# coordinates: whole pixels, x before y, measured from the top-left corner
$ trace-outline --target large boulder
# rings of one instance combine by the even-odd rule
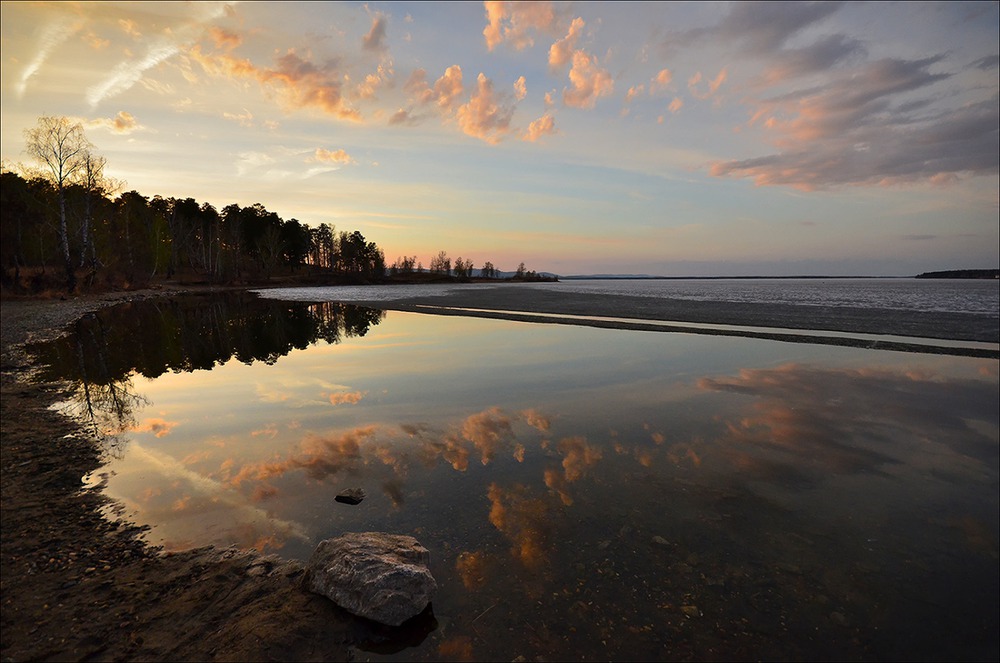
[[[421,613],[429,603],[437,586],[427,566],[430,558],[429,552],[414,537],[374,532],[361,533],[347,533],[338,537],[321,541],[308,562],[308,589],[325,596],[352,613],[381,623],[396,626]]]

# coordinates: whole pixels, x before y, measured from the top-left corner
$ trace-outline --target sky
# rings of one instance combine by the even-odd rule
[[[218,207],[260,203],[283,218],[359,231],[383,248],[388,262],[415,254],[425,267],[438,252],[512,271],[518,264],[563,275],[606,273],[676,276],[793,275],[909,275],[941,269],[996,268],[1000,263],[1000,83],[1000,10],[997,3],[627,3],[3,2],[0,31],[2,49],[0,151],[6,167],[29,162],[23,136],[45,114],[81,121],[112,177],[144,195],[195,199]]]

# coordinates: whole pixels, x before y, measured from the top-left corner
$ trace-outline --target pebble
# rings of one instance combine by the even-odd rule
[[[670,546],[670,542],[664,538],[658,535],[652,537],[652,543],[662,546]]]
[[[700,617],[701,613],[697,606],[689,605],[681,606],[681,610],[684,615],[689,618],[696,617]]]

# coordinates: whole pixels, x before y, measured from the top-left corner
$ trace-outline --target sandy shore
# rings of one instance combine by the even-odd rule
[[[2,538],[0,542],[0,585],[2,601],[0,659],[12,660],[349,660],[356,652],[351,648],[392,647],[399,637],[353,616],[301,588],[302,565],[231,550],[202,549],[164,556],[142,544],[127,525],[109,522],[100,512],[109,503],[99,490],[81,490],[81,476],[101,466],[98,448],[73,423],[49,408],[68,388],[64,384],[31,382],[31,362],[20,346],[26,341],[52,337],[81,314],[128,299],[162,296],[171,291],[163,290],[86,297],[65,301],[4,301],[2,305]],[[478,315],[518,318],[518,311],[807,329],[821,328],[863,333],[884,333],[997,342],[997,322],[990,316],[894,314],[891,319],[863,310],[717,304],[578,294],[514,285],[431,297],[370,303],[378,308],[429,311],[456,314],[439,307],[473,307],[495,311]],[[642,323],[605,322],[602,326],[643,329]]]
[[[475,290],[454,290],[443,296],[421,296],[389,301],[355,301],[351,303],[379,308],[441,314],[468,315],[562,324],[582,324],[610,328],[720,334],[779,340],[918,352],[999,358],[997,348],[971,351],[953,348],[947,342],[936,344],[926,339],[1000,344],[1000,321],[997,316],[967,313],[940,313],[916,311],[883,311],[861,308],[699,301],[632,296],[603,295],[527,285],[507,285]],[[923,339],[920,344],[902,339],[872,341],[852,335],[885,335]],[[536,314],[545,314],[628,319],[624,320],[573,320]],[[842,332],[843,336],[819,336],[810,330]],[[734,327],[726,330],[707,329],[696,325],[725,325]],[[680,324],[669,328],[658,325],[657,321],[671,321]],[[454,309],[481,309],[476,311]]]

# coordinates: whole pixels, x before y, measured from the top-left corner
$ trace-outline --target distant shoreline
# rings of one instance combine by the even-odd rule
[[[559,280],[802,280],[807,279],[814,280],[877,279],[993,279],[1000,278],[1000,269],[968,269],[931,272],[926,272],[916,275],[893,276],[849,275],[792,275],[774,276],[752,275],[728,276],[675,276],[599,274],[589,275],[571,275],[559,276]]]

